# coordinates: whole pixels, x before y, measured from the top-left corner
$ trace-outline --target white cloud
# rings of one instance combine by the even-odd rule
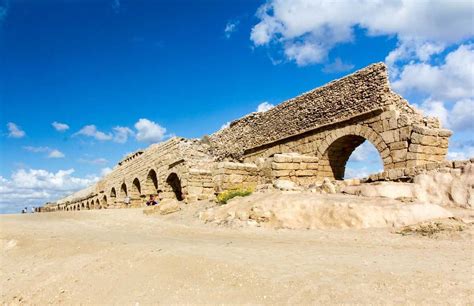
[[[113,139],[113,136],[109,133],[105,133],[101,131],[99,131],[95,125],[87,125],[73,135],[82,135],[95,138],[97,140],[104,141]]]
[[[327,59],[327,55],[332,48],[339,44],[354,41],[354,27],[362,28],[370,36],[393,35],[397,37],[400,43],[398,51],[391,55],[391,60],[396,61],[399,56],[406,57],[410,52],[423,59],[440,52],[447,45],[459,42],[473,35],[472,19],[474,8],[470,0],[450,1],[428,0],[424,1],[402,0],[381,1],[367,0],[325,1],[303,0],[270,0],[258,8],[257,15],[259,21],[252,29],[250,37],[256,46],[273,45],[281,46],[287,58],[301,65],[320,63]]]
[[[225,27],[224,32],[225,37],[228,39],[230,38],[232,34],[238,30],[238,26],[240,22],[237,20],[233,21],[228,21]]]
[[[149,142],[159,142],[163,140],[167,129],[154,122],[147,119],[142,118],[137,121],[134,125],[137,131],[136,136],[137,141]]]
[[[326,73],[332,73],[345,72],[350,70],[354,68],[354,66],[353,64],[345,63],[339,58],[335,58],[334,62],[326,64],[323,68],[322,71]]]
[[[83,158],[79,158],[78,160],[79,162],[94,165],[103,165],[108,163],[108,160],[104,158],[87,159]]]
[[[275,105],[271,104],[270,103],[265,101],[265,102],[260,103],[257,108],[257,112],[265,112],[273,108],[274,106]]]
[[[438,65],[431,65],[427,63],[411,63],[406,65],[402,68],[398,79],[393,82],[393,88],[401,93],[416,92],[424,94],[429,94],[434,100],[443,99],[453,100],[474,97],[474,45],[461,45],[455,50],[449,53],[445,59],[445,63]]]
[[[102,168],[101,171],[101,175],[102,177],[105,176],[113,171],[114,170],[109,167],[104,167],[106,168]]]
[[[27,151],[35,153],[50,152],[51,150],[52,149],[48,147],[44,147],[24,146],[23,149],[25,149]]]
[[[454,105],[450,114],[450,124],[453,129],[458,130],[470,130],[474,132],[474,99],[463,99],[456,102]]]
[[[63,153],[60,151],[56,149],[52,150],[48,155],[48,158],[63,158],[65,157],[64,153]]]
[[[113,128],[114,134],[114,138],[113,140],[118,143],[123,143],[127,142],[129,136],[133,136],[134,134],[134,132],[130,129],[131,128],[118,126]]]
[[[52,125],[57,131],[61,132],[65,131],[69,129],[69,125],[55,121],[52,124]]]
[[[229,121],[225,123],[220,127],[220,130],[222,130],[226,128],[230,127],[230,123],[232,122]]]
[[[9,132],[8,137],[15,138],[21,138],[25,136],[26,134],[19,126],[12,122],[10,122],[6,124]]]
[[[41,147],[28,146],[24,146],[23,149],[30,152],[35,153],[48,153],[46,156],[46,157],[51,158],[63,158],[66,156],[62,152],[56,149],[53,149],[49,147],[45,147],[39,146]]]
[[[39,206],[48,201],[54,201],[66,195],[86,187],[98,181],[98,177],[81,178],[73,176],[74,169],[60,170],[55,173],[40,169],[21,169],[14,172],[9,179],[0,176],[0,212],[18,212],[26,206]]]

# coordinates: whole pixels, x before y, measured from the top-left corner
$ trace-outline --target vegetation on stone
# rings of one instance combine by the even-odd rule
[[[250,188],[233,188],[235,189],[230,189],[222,192],[217,196],[217,200],[219,204],[225,204],[231,199],[238,196],[243,197],[250,195],[254,191]]]

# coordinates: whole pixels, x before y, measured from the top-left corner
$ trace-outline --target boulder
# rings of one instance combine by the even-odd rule
[[[164,200],[157,206],[159,207],[159,211],[161,215],[165,215],[173,213],[177,211],[181,210],[179,203],[177,200]]]
[[[325,193],[330,194],[335,194],[336,192],[336,187],[328,178],[324,178],[323,182],[321,186],[321,190]]]
[[[273,184],[275,188],[286,191],[292,191],[301,190],[302,188],[296,185],[297,184],[293,182],[288,180],[279,179],[275,181],[274,182]]]

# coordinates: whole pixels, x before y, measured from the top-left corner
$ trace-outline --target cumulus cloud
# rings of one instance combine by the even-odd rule
[[[99,131],[95,125],[87,125],[73,135],[82,135],[94,138],[94,139],[102,141],[110,140],[114,139],[111,133],[105,133],[101,131]]]
[[[113,171],[113,169],[109,167],[104,167],[106,168],[102,168],[101,171],[101,175],[102,177],[105,176]]]
[[[353,64],[345,63],[339,58],[337,58],[334,60],[335,61],[324,65],[322,71],[326,73],[334,73],[345,72],[350,70],[354,68],[354,66]]]
[[[8,132],[8,137],[15,138],[23,138],[26,134],[18,125],[12,122],[7,123]]]
[[[62,170],[55,172],[50,172],[40,169],[21,169],[14,172],[10,178],[0,177],[0,211],[4,213],[9,213],[18,212],[26,206],[39,206],[48,201],[54,201],[66,195],[84,188],[96,182],[99,178],[94,176],[87,178],[73,177],[74,169]]]
[[[64,153],[63,153],[60,151],[56,149],[52,150],[48,155],[48,158],[63,158],[65,157]]]
[[[104,158],[97,158],[91,159],[83,158],[79,158],[78,160],[79,162],[94,165],[104,165],[108,163],[108,160]]]
[[[224,32],[225,37],[228,39],[230,38],[232,34],[238,30],[238,26],[240,22],[237,20],[233,20],[235,21],[228,21],[225,27]]]
[[[69,129],[69,125],[55,121],[52,124],[52,125],[56,131],[63,132]]]
[[[265,102],[260,103],[258,106],[256,111],[259,112],[265,112],[273,108],[274,106],[274,105],[270,103],[265,101]]]
[[[332,48],[340,44],[354,41],[354,29],[357,27],[364,30],[370,36],[392,35],[397,37],[400,43],[398,50],[390,56],[393,61],[412,53],[422,58],[426,58],[433,54],[438,53],[447,45],[458,42],[473,35],[472,19],[474,8],[470,0],[450,1],[429,0],[425,1],[399,0],[383,1],[364,0],[328,1],[300,0],[271,0],[259,7],[256,14],[259,22],[252,28],[250,38],[256,46],[270,46],[275,45],[282,48],[287,59],[296,62],[299,66],[324,62]]]
[[[134,133],[131,129],[127,127],[118,126],[113,128],[114,136],[113,140],[118,143],[123,143],[127,142],[129,136],[133,136],[135,134]]]
[[[444,64],[438,65],[431,65],[428,63],[418,62],[405,65],[402,69],[398,79],[393,82],[393,88],[399,92],[404,93],[415,92],[424,94],[428,94],[434,99],[442,99],[453,100],[474,97],[474,45],[460,45],[457,49],[447,54]]]
[[[23,149],[30,152],[35,153],[47,153],[46,157],[51,158],[64,158],[65,156],[65,154],[60,151],[56,149],[53,149],[49,147],[45,147],[41,146],[37,147],[33,146],[24,146]]]
[[[220,130],[222,130],[226,128],[230,127],[230,123],[232,122],[229,121],[225,123],[220,127]]]
[[[165,136],[166,130],[167,129],[150,120],[142,118],[137,121],[134,125],[137,131],[136,135],[136,139],[139,141],[152,143],[153,142],[159,142],[163,140]]]

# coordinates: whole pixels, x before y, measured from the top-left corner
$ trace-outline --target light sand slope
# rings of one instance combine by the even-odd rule
[[[145,216],[140,209],[90,211],[0,216],[1,266],[0,301],[6,303],[47,304],[81,304],[115,303],[119,304],[222,303],[306,304],[311,303],[360,303],[383,304],[389,303],[474,304],[472,279],[473,259],[471,233],[465,232],[436,239],[416,236],[403,236],[392,233],[390,229],[310,230],[273,230],[258,228],[233,229],[201,224],[192,206],[186,211],[166,216]]]

